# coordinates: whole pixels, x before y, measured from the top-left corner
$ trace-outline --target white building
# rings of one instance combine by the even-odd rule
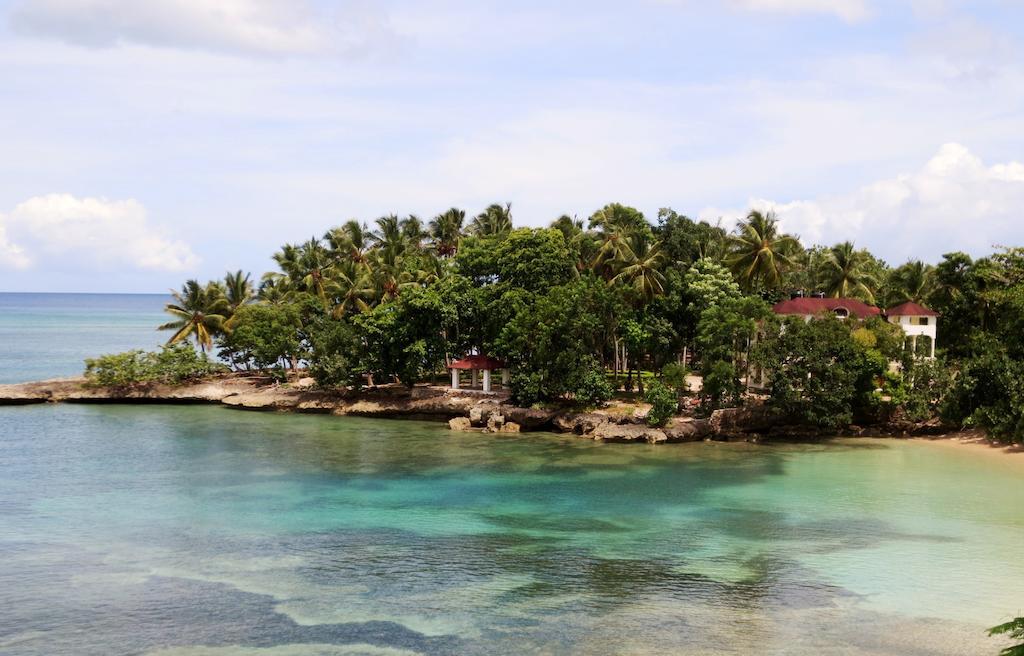
[[[924,339],[927,346],[927,358],[934,358],[936,340],[938,313],[916,303],[908,301],[889,309],[884,313],[888,322],[899,325],[910,340],[910,351],[916,353],[919,340]]]

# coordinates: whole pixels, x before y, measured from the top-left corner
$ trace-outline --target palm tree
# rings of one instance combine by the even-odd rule
[[[796,237],[780,233],[777,216],[772,212],[764,213],[752,209],[745,219],[740,222],[730,240],[731,244],[730,253],[727,260],[743,287],[749,291],[764,287],[772,288],[780,283],[783,272],[793,264],[792,256],[799,248],[799,242]]]
[[[418,252],[423,250],[423,245],[429,236],[429,234],[425,228],[422,220],[415,215],[410,215],[401,221],[401,231],[406,247]]]
[[[500,236],[509,233],[512,229],[511,203],[507,203],[504,207],[499,204],[493,204],[489,206],[473,220],[470,226],[470,231],[479,236]]]
[[[866,252],[855,250],[853,243],[846,241],[831,248],[827,253],[823,264],[824,290],[829,296],[836,298],[856,297],[871,303],[875,302],[872,287],[876,287],[878,283],[867,269],[870,263]]]
[[[660,271],[665,259],[660,242],[654,242],[640,235],[636,235],[630,240],[629,259],[622,263],[617,274],[612,278],[611,283],[624,284],[633,290],[642,304],[647,304],[655,297],[664,293],[665,276]]]
[[[404,254],[405,250],[406,240],[403,234],[401,221],[397,215],[393,214],[378,218],[375,222],[377,228],[373,233],[373,237],[376,249],[390,251],[398,255]]]
[[[324,235],[324,239],[329,245],[331,251],[341,258],[360,263],[365,261],[366,252],[370,248],[373,237],[367,226],[354,219],[348,221],[340,227],[331,229]]]
[[[440,257],[450,257],[456,253],[463,233],[463,225],[465,218],[465,211],[456,208],[452,208],[432,219],[429,225],[430,235],[434,242],[434,249]]]
[[[257,295],[257,298],[259,302],[271,305],[283,305],[291,300],[294,287],[290,280],[285,274],[274,272],[267,272],[262,277]]]
[[[307,242],[298,247],[287,243],[283,248],[281,252],[274,254],[273,258],[298,289],[314,294],[326,305],[328,287],[330,286],[333,262],[331,254],[318,239],[312,238]]]
[[[596,211],[591,215],[589,225],[590,229],[597,229],[603,235],[611,233],[627,234],[638,233],[651,233],[651,227],[642,213],[634,208],[617,203],[611,203]]]
[[[253,301],[255,297],[255,290],[251,280],[251,274],[239,270],[235,272],[227,272],[224,279],[225,296],[228,302],[231,314],[233,314],[240,307]]]
[[[403,257],[391,249],[375,249],[371,254],[368,270],[368,288],[372,291],[371,295],[376,302],[382,302],[397,297],[402,290],[416,284],[411,273],[406,269]]]
[[[162,325],[157,329],[175,331],[167,343],[172,344],[192,337],[204,352],[212,347],[212,338],[225,330],[226,314],[229,310],[228,301],[219,286],[213,283],[202,286],[196,280],[192,279],[186,282],[181,291],[172,291],[173,302],[165,304],[165,311],[176,319]]]
[[[576,267],[576,273],[579,274],[587,268],[597,255],[597,245],[593,234],[584,230],[584,222],[567,215],[562,215],[552,223],[551,227],[560,231],[570,249],[577,256]]]
[[[923,303],[934,289],[934,268],[919,260],[908,262],[892,272],[890,276],[890,301],[894,304],[910,301],[916,303]]]
[[[362,264],[350,261],[345,261],[333,269],[332,292],[333,307],[331,313],[334,318],[340,318],[353,311],[364,312],[370,309],[366,299],[372,296],[372,289],[369,283],[369,269]]]

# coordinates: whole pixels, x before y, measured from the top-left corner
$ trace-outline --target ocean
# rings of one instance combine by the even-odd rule
[[[24,382],[49,378],[82,375],[85,358],[138,348],[153,349],[167,340],[168,333],[157,331],[156,327],[170,319],[162,310],[171,297],[166,294],[114,294],[0,293],[0,383]]]
[[[985,628],[1024,612],[1024,468],[1017,457],[968,447],[908,440],[837,439],[824,444],[604,444],[552,432],[501,436],[454,432],[439,423],[240,411],[218,406],[46,405],[0,408],[0,653],[9,656],[145,654],[150,656],[492,654],[882,655],[955,656],[995,653],[1003,643],[985,636]],[[1,295],[0,362],[8,380],[78,374],[84,356],[158,344],[161,296]]]

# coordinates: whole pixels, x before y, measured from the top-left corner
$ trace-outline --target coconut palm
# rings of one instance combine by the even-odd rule
[[[393,214],[378,218],[375,222],[376,228],[373,232],[374,245],[377,249],[390,251],[396,254],[400,255],[405,252],[406,240],[403,234],[401,221],[397,215]]]
[[[283,247],[281,252],[274,254],[273,258],[284,272],[295,285],[298,290],[314,294],[326,305],[328,288],[331,283],[333,260],[331,254],[318,239],[313,238],[299,246],[287,244]]]
[[[852,242],[846,241],[832,247],[826,254],[823,264],[823,281],[825,294],[835,298],[857,297],[873,304],[874,298],[873,288],[877,287],[878,283],[868,269],[870,262],[868,255],[865,251],[855,249]]]
[[[624,234],[643,233],[649,234],[652,232],[650,224],[646,220],[643,214],[634,208],[617,203],[611,203],[596,211],[591,215],[589,223],[590,229],[597,229],[603,236],[612,233]]]
[[[552,223],[551,227],[560,231],[571,251],[576,254],[577,259],[575,268],[577,274],[585,270],[597,255],[597,245],[593,235],[585,230],[583,222],[567,215],[562,215]]]
[[[511,202],[505,205],[493,204],[489,206],[471,222],[470,231],[479,236],[500,236],[509,233],[512,229]]]
[[[271,305],[282,305],[291,301],[294,290],[294,287],[288,277],[284,274],[276,272],[267,272],[262,277],[257,295],[257,298],[260,303],[265,303]]]
[[[401,255],[390,249],[376,249],[370,253],[367,288],[371,291],[370,295],[375,301],[380,302],[392,299],[398,296],[402,290],[416,284],[413,275],[406,269],[404,259]]]
[[[440,257],[450,257],[456,253],[463,234],[463,226],[465,219],[465,211],[456,208],[452,208],[430,220],[429,227],[430,235],[434,243],[434,250]]]
[[[251,281],[251,274],[239,270],[234,272],[227,272],[224,279],[225,296],[228,302],[231,314],[242,306],[252,302],[255,298],[255,291],[254,286]]]
[[[423,250],[424,242],[428,239],[429,234],[420,218],[415,215],[410,215],[401,220],[401,233],[407,248],[418,252]]]
[[[364,262],[367,251],[370,247],[373,240],[371,232],[365,224],[353,219],[348,221],[340,227],[333,228],[324,235],[324,239],[328,244],[332,252],[340,258],[359,263]]]
[[[778,285],[785,270],[793,265],[793,255],[799,250],[799,242],[797,238],[780,232],[777,218],[773,212],[763,213],[753,209],[743,221],[739,223],[730,239],[730,252],[726,260],[743,287],[749,291],[764,287],[770,288]]]
[[[172,344],[192,337],[204,352],[212,347],[213,337],[225,330],[226,315],[230,310],[228,302],[219,286],[215,284],[200,285],[195,279],[186,281],[181,291],[172,291],[173,301],[165,305],[165,311],[176,319],[162,325],[157,329],[175,331],[167,343]]]
[[[339,318],[354,312],[365,312],[370,308],[366,300],[372,297],[372,289],[369,282],[369,270],[365,265],[351,261],[344,261],[332,270],[333,276],[331,288],[332,296],[331,300],[333,304],[331,313],[334,318]]]
[[[640,235],[636,235],[630,240],[629,259],[621,263],[617,274],[612,278],[611,282],[625,285],[631,289],[642,304],[648,303],[655,297],[664,293],[665,278],[660,270],[664,263],[665,258],[660,242],[650,240]]]
[[[890,277],[890,299],[893,304],[910,301],[916,303],[923,303],[931,293],[934,287],[934,268],[919,260],[908,262],[893,271]]]

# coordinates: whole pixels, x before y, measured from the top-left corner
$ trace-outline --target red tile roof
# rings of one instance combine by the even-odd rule
[[[486,356],[474,354],[453,362],[448,368],[455,369],[469,370],[473,369],[482,370],[493,370],[506,368],[506,364],[502,361]]]
[[[916,303],[908,301],[891,308],[886,311],[887,316],[919,316],[936,317],[941,316],[937,312]]]
[[[816,315],[828,312],[834,312],[838,309],[846,309],[850,315],[862,319],[879,315],[882,310],[856,299],[846,298],[794,298],[774,304],[773,310],[776,314],[787,315]]]

